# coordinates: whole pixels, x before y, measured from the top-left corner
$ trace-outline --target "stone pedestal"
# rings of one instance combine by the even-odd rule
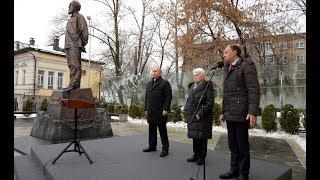
[[[47,113],[52,116],[56,119],[62,120],[72,128],[74,128],[74,120],[75,112],[74,114],[75,109],[73,108],[61,107],[61,99],[75,99],[86,102],[91,103],[95,103],[93,98],[92,91],[89,87],[84,89],[77,89],[65,92],[61,91],[53,91],[53,92],[49,100],[48,105]],[[93,123],[95,116],[96,111],[95,108],[78,108],[77,113],[78,117],[77,121],[79,126],[85,125]]]
[[[94,103],[94,98],[93,98],[91,89],[87,88],[88,89],[80,89],[72,90],[69,92],[58,91],[54,91],[51,96],[49,101],[47,111],[39,111],[34,121],[32,129],[30,135],[35,137],[56,143],[68,141],[73,140],[74,136],[74,123],[75,109],[73,108],[61,107],[61,99],[75,99],[91,103]],[[113,136],[113,134],[110,122],[110,118],[107,118],[105,108],[78,108],[77,111],[78,118],[77,119],[77,135],[78,139],[92,139],[108,137]]]

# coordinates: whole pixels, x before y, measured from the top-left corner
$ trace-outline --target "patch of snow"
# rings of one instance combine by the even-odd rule
[[[306,138],[298,135],[294,135],[288,134],[283,131],[270,132],[266,132],[262,129],[258,129],[254,128],[249,130],[249,135],[252,136],[257,136],[273,138],[282,139],[290,139],[294,140],[306,153]],[[181,121],[174,123],[173,122],[169,122],[167,123],[167,127],[171,127],[182,128],[187,129],[187,125],[185,122]],[[227,130],[225,124],[220,125],[222,126],[212,126],[213,133],[216,132],[220,132],[227,133]],[[147,119],[134,119],[130,117],[128,117],[128,122],[136,124],[148,124],[146,120]]]

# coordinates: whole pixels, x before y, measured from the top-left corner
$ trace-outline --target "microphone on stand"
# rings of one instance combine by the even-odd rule
[[[210,69],[209,71],[214,70],[217,68],[222,68],[224,65],[224,61],[221,60],[217,62],[215,66]]]

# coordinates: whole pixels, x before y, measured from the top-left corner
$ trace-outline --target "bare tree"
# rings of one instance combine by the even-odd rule
[[[137,28],[138,32],[134,29],[132,29],[132,35],[133,33],[137,37],[137,41],[134,52],[135,57],[133,59],[133,63],[134,73],[135,75],[142,74],[145,70],[145,68],[152,53],[154,49],[153,50],[153,45],[152,41],[154,37],[156,27],[159,26],[157,22],[153,23],[150,19],[148,19],[154,12],[154,10],[152,6],[152,4],[154,0],[141,0],[142,6],[142,12],[140,17],[141,21],[139,23],[139,16],[136,11],[132,8],[131,7],[127,7],[128,10],[133,17]],[[132,39],[134,43],[135,41],[136,43],[136,39]],[[148,21],[148,24],[146,24],[146,21]]]

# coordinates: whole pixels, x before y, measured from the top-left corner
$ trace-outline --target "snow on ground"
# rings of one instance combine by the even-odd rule
[[[294,135],[288,134],[283,131],[270,132],[268,133],[261,129],[250,129],[249,131],[249,135],[252,136],[257,136],[273,138],[282,139],[290,139],[294,140],[306,153],[306,140],[305,136],[303,137],[302,137],[298,135]],[[167,127],[171,127],[182,128],[186,129],[187,128],[187,124],[181,121],[174,123],[173,122],[169,122],[167,123]],[[145,124],[146,126],[147,122],[146,119],[134,119],[130,117],[128,117],[128,122],[136,124]],[[227,133],[227,130],[225,124],[224,124],[220,126],[213,126],[213,132],[218,132]]]

